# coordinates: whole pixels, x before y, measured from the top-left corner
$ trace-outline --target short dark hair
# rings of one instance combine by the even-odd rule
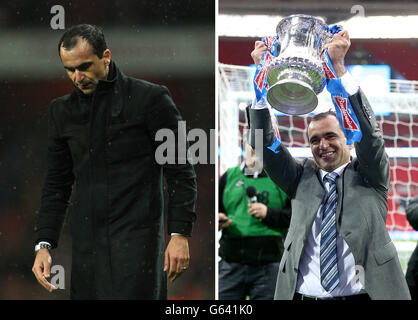
[[[103,52],[107,49],[107,46],[103,32],[101,28],[97,26],[88,24],[80,24],[71,27],[63,34],[59,42],[58,47],[58,52],[60,56],[60,48],[62,47],[66,49],[66,50],[70,50],[75,47],[80,37],[84,39],[91,45],[93,49],[93,53],[97,55],[100,60],[103,56]]]
[[[339,119],[336,112],[331,110],[327,110],[329,111],[322,112],[314,115],[306,128],[306,136],[308,139],[309,140],[308,132],[309,126],[310,123],[314,121],[318,121],[323,119],[329,116],[333,116],[337,119],[341,129],[344,133],[344,131],[341,126]]]

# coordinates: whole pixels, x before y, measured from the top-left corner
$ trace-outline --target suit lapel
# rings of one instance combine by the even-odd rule
[[[325,195],[325,189],[321,181],[319,169],[314,163],[313,165],[315,174],[312,178],[312,187],[311,187],[308,206],[311,210],[307,210],[307,218],[309,222],[306,226],[305,235],[305,239],[308,235],[310,231],[311,233],[313,223],[317,215],[318,210],[322,202]]]

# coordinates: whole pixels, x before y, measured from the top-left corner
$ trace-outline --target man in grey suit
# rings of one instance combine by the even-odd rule
[[[262,103],[254,103],[250,112],[252,136],[254,141],[255,129],[263,129],[263,151],[264,167],[272,180],[291,197],[292,217],[288,233],[284,245],[285,250],[281,260],[275,294],[275,299],[284,300],[305,300],[332,299],[336,300],[365,299],[410,299],[408,288],[397,256],[397,252],[386,229],[387,199],[390,181],[390,163],[384,147],[384,140],[376,122],[375,116],[366,98],[344,67],[343,60],[350,46],[350,40],[346,30],[335,35],[328,48],[328,53],[336,74],[349,95],[349,99],[359,122],[363,137],[359,143],[354,143],[356,158],[349,157],[351,147],[346,144],[347,140],[336,116],[331,112],[316,115],[309,124],[307,134],[313,157],[299,162],[294,159],[282,143],[274,152],[267,147],[273,146],[274,138],[269,111]],[[263,42],[257,41],[252,56],[256,65],[260,62],[262,54],[267,50]]]

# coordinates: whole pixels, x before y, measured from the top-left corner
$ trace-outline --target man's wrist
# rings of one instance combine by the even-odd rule
[[[347,71],[344,65],[345,64],[340,63],[336,63],[338,64],[333,65],[334,70],[338,78],[341,78]]]
[[[258,101],[256,100],[258,99],[254,98],[253,103],[252,103],[250,108],[253,109],[266,109],[267,107],[267,103],[265,99],[263,98]]]

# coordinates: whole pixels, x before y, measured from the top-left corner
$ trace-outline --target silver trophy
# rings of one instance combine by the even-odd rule
[[[315,109],[318,103],[317,95],[324,89],[325,83],[325,75],[322,64],[321,55],[325,46],[332,37],[332,33],[328,31],[328,26],[321,20],[312,16],[306,15],[292,15],[280,21],[276,29],[280,50],[279,54],[271,63],[268,67],[268,71],[267,80],[269,85],[269,89],[267,93],[267,99],[270,105],[276,109],[286,114],[297,115],[305,114],[309,113]]]

